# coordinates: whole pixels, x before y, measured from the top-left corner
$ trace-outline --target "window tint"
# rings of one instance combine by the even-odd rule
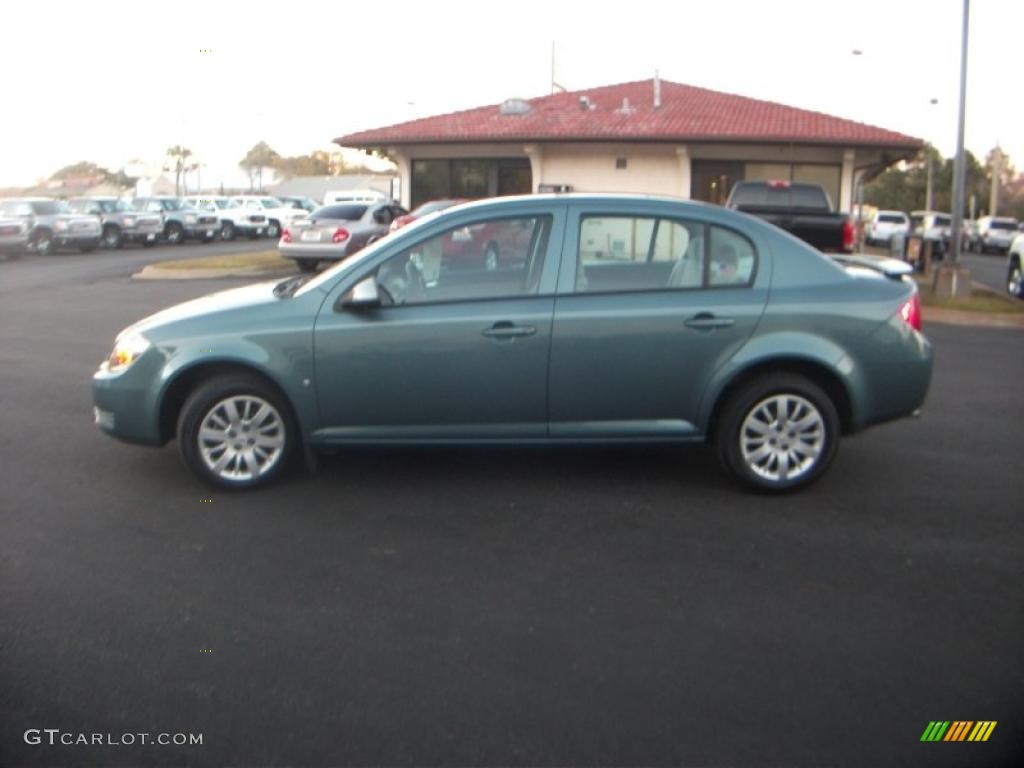
[[[597,292],[647,290],[663,290],[671,288],[695,288],[703,285],[704,265],[704,224],[649,217],[594,216],[581,220],[575,291],[580,292]]]
[[[993,219],[989,228],[999,230],[1016,230],[1018,226],[1016,220],[1008,220],[1006,219],[998,220]]]
[[[377,269],[376,274],[384,305],[408,305],[533,295],[537,294],[552,218],[543,216],[519,219],[488,220],[452,229],[417,244],[389,259]]]
[[[364,205],[328,205],[317,209],[309,218],[314,220],[319,219],[331,219],[351,221],[356,221],[361,219],[366,213],[368,206]]]
[[[753,280],[756,258],[752,243],[741,235],[732,231],[713,226],[710,229],[710,259],[708,273],[708,283],[711,287],[730,285],[748,285]]]
[[[793,185],[791,188],[791,203],[794,208],[817,209],[826,209],[831,210],[832,204],[825,191],[820,187],[804,185]]]
[[[897,223],[901,224],[907,222],[904,216],[896,214],[880,214],[876,217],[878,222],[887,223]]]

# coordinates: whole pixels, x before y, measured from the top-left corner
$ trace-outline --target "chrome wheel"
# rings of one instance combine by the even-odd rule
[[[818,409],[806,398],[793,394],[777,394],[763,399],[751,409],[742,423],[739,435],[742,459],[750,471],[759,477],[772,482],[791,482],[810,472],[825,449],[826,431],[824,420]]]
[[[252,395],[232,395],[219,401],[208,410],[201,421],[197,439],[200,456],[206,467],[217,477],[230,482],[251,481],[271,471],[282,458],[285,446],[285,426],[279,411],[265,399]]]

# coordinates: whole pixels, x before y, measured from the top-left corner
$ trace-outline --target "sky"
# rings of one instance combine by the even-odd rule
[[[656,68],[664,79],[810,109],[899,131],[934,143],[947,157],[955,151],[962,0],[714,0],[635,0],[627,4],[477,1],[358,3],[177,0],[171,3],[106,2],[99,4],[53,0],[5,4],[0,43],[5,114],[0,120],[0,187],[31,184],[68,164],[87,159],[116,171],[135,159],[158,168],[168,147],[183,142],[203,165],[203,186],[245,184],[238,162],[252,145],[263,139],[284,156],[331,148],[334,136],[434,114],[498,103],[509,97],[532,98],[550,93],[552,42],[555,46],[555,79],[569,91],[653,77]],[[972,0],[969,35],[966,146],[982,159],[998,141],[1018,168],[1024,169],[1024,98],[1020,97],[1020,55],[1014,51],[1024,24],[1022,0]]]

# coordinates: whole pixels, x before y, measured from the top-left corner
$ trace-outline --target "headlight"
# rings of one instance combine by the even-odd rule
[[[119,337],[116,341],[113,349],[105,365],[107,371],[116,373],[124,370],[131,366],[145,351],[151,344],[142,334],[133,332]]]
[[[197,219],[196,215],[191,214],[187,214],[184,218],[186,224],[192,224],[196,223]]]
[[[64,220],[56,220],[54,223],[54,229],[58,231],[63,231],[68,229],[68,222]]]

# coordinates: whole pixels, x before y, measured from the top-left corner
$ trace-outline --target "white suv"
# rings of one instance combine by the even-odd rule
[[[237,201],[242,208],[253,213],[261,213],[266,216],[268,221],[266,233],[268,237],[276,239],[280,236],[283,229],[287,227],[296,219],[303,218],[308,215],[306,211],[289,206],[274,197],[263,195],[239,195],[231,199]]]
[[[977,224],[976,235],[972,242],[977,251],[983,253],[989,250],[993,250],[1007,254],[1015,238],[1019,233],[1019,222],[1015,218],[985,216],[978,219]]]
[[[868,224],[866,232],[866,240],[869,245],[875,245],[888,244],[893,236],[898,234],[907,235],[910,229],[910,218],[902,211],[879,210]]]

